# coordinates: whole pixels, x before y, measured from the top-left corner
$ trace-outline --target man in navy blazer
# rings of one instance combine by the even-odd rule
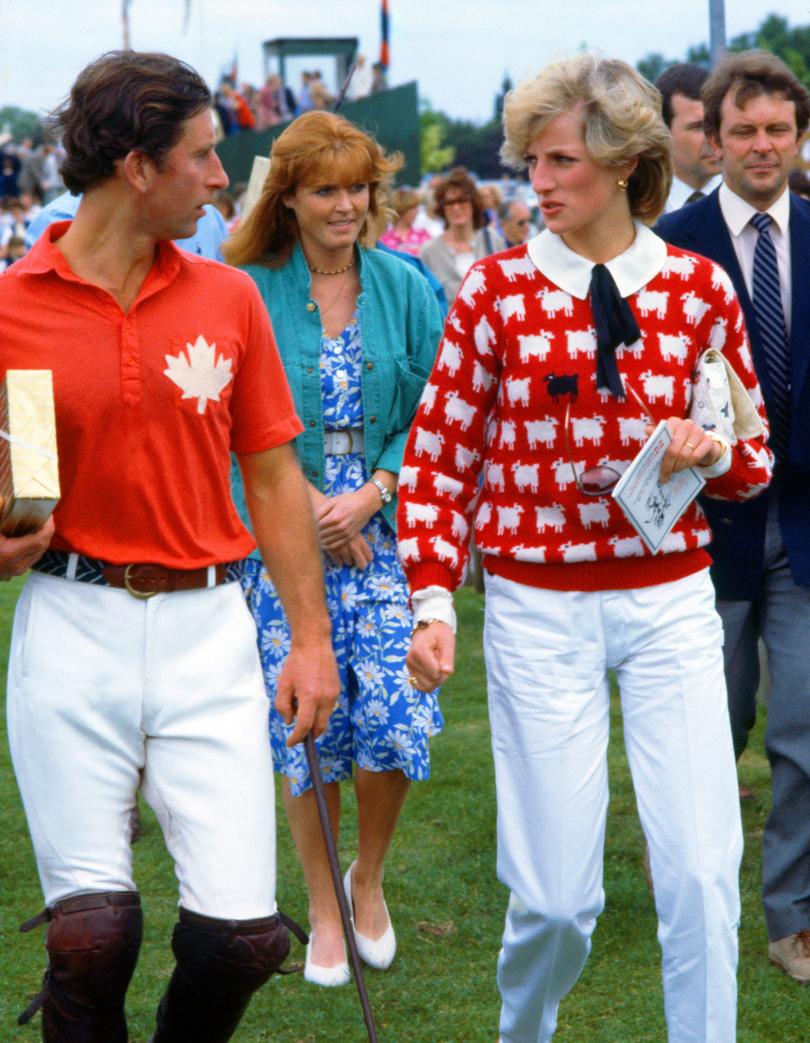
[[[768,957],[797,981],[810,982],[810,205],[788,191],[787,180],[810,116],[810,97],[791,71],[776,57],[760,51],[728,56],[713,73],[703,89],[707,138],[722,150],[723,185],[710,196],[662,218],[655,230],[670,243],[713,259],[728,271],[743,307],[754,362],[771,422],[771,445],[777,458],[773,484],[763,496],[740,504],[702,500],[714,534],[712,574],[725,631],[725,665],[735,749],[740,755],[755,719],[759,668],[756,643],[762,637],[768,653],[771,687],[765,742],[772,772],[772,810],[765,827],[763,850],[763,901],[770,940]],[[763,290],[754,291],[755,252],[758,287],[765,285],[763,266],[773,274],[765,308],[776,306],[780,314],[782,362],[771,353],[774,334],[763,311]],[[770,214],[770,268],[758,246],[760,214]]]

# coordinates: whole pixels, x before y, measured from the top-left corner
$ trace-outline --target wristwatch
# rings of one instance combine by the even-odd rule
[[[446,622],[445,620],[437,618],[426,618],[420,620],[413,625],[412,631],[412,635],[418,631],[427,627],[434,623],[441,622]]]
[[[392,502],[392,494],[386,486],[380,480],[375,477],[371,477],[370,480],[373,485],[378,489],[381,499],[382,505],[386,505]]]

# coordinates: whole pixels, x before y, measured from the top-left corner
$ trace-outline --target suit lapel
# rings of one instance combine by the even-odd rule
[[[804,288],[810,286],[810,207],[795,196],[791,194],[790,207],[790,236],[792,301],[791,310],[791,361],[793,388],[792,400],[795,404],[808,376],[808,368],[810,364],[810,340],[807,335],[810,328],[810,297]]]

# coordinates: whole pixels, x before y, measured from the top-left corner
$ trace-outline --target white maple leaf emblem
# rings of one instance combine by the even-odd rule
[[[200,415],[205,412],[208,400],[219,401],[221,391],[232,379],[231,367],[232,360],[221,355],[216,359],[216,343],[209,345],[201,334],[199,335],[193,345],[187,342],[187,357],[182,351],[176,356],[165,355],[165,359],[168,367],[163,373],[183,391],[182,399],[197,398],[197,411]]]

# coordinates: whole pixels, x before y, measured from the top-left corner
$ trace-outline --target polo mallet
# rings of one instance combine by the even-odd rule
[[[337,113],[342,105],[352,78],[356,68],[356,62],[353,62],[351,65],[335,100],[332,107],[332,112]]]
[[[351,915],[343,886],[337,852],[331,830],[329,816],[324,791],[324,786],[313,735],[310,731],[305,738],[304,745],[329,863],[343,928],[348,947],[350,963],[353,971],[368,1034],[369,1043],[379,1043],[375,1028],[362,970],[361,960],[357,949]]]

